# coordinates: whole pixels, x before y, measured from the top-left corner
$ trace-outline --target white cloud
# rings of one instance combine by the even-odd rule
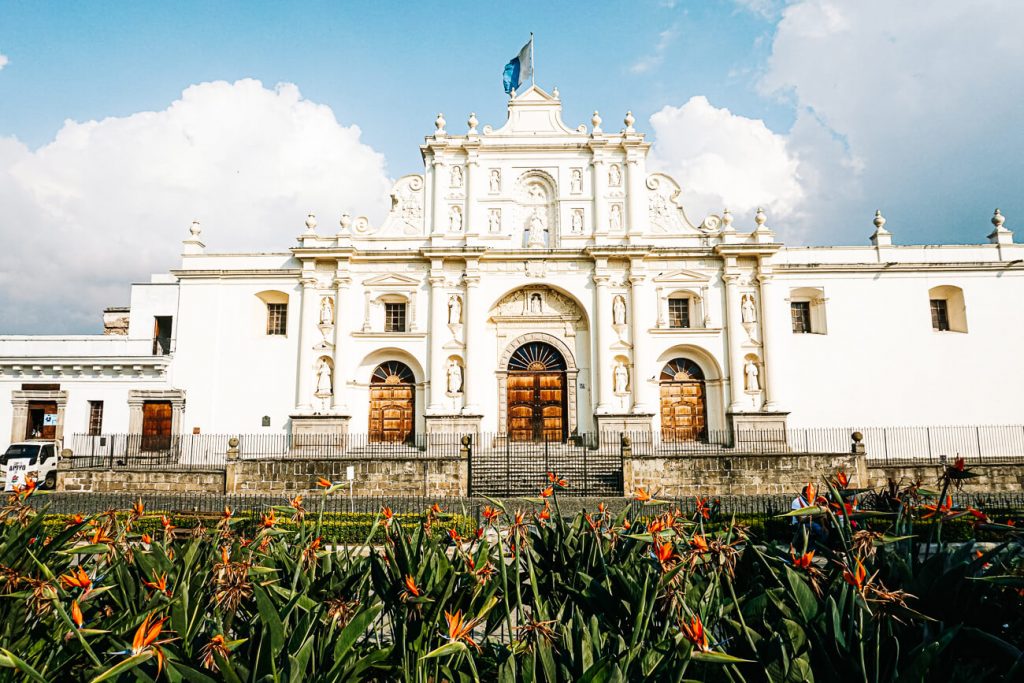
[[[303,99],[295,85],[285,83],[270,90],[254,79],[235,82],[212,82],[191,86],[165,110],[88,122],[66,121],[52,142],[33,152],[13,138],[0,139],[0,288],[0,319],[5,333],[83,331],[96,330],[103,306],[127,304],[129,283],[175,266],[191,219],[201,220],[208,250],[283,250],[295,243],[307,212],[315,212],[329,231],[344,209],[382,219],[390,186],[383,157],[361,141],[359,127],[339,125],[329,107]]]
[[[763,121],[734,114],[727,109],[714,107],[704,96],[696,96],[680,107],[666,106],[649,119],[656,138],[650,158],[650,168],[666,172],[680,182],[685,209],[691,221],[698,224],[708,213],[719,213],[726,207],[734,214],[736,228],[753,227],[753,215],[759,205],[769,213],[769,222],[795,215],[804,196],[797,158],[788,147],[786,138],[769,130]]]
[[[629,67],[630,72],[636,74],[640,74],[648,72],[663,63],[666,51],[674,41],[678,33],[677,27],[673,27],[659,32],[658,39],[650,53],[639,59]]]
[[[779,6],[782,0],[733,0],[740,8],[767,19],[775,18],[779,11]]]
[[[776,29],[771,56],[759,85],[764,93],[794,104],[797,116],[788,144],[800,156],[809,198],[803,208],[801,230],[818,232],[815,241],[866,241],[874,208],[882,208],[898,241],[982,241],[988,227],[987,218],[995,206],[1024,212],[1018,181],[1024,171],[1024,138],[1018,130],[1024,111],[1024,42],[1019,40],[1024,21],[1024,4],[989,0],[967,3],[936,3],[930,0],[841,2],[833,0],[802,0],[787,7]]]
[[[0,70],[1,70],[9,63],[9,59],[4,55],[0,53]]]

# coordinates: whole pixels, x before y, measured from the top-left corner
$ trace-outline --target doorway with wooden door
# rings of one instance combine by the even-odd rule
[[[377,366],[371,375],[369,397],[369,441],[377,443],[405,443],[413,439],[415,423],[415,376],[408,366],[398,361],[387,361]]]
[[[707,436],[706,413],[706,388],[704,372],[694,361],[684,358],[675,358],[667,363],[662,369],[660,377],[660,402],[661,434],[662,440],[671,442],[704,440]]]
[[[507,383],[507,421],[509,438],[514,441],[562,442],[567,438],[567,407],[566,362],[562,354],[551,345],[541,342],[530,342],[517,348],[509,360]]]
[[[170,451],[172,436],[172,403],[168,401],[145,401],[142,406],[142,432],[140,448],[142,452]]]

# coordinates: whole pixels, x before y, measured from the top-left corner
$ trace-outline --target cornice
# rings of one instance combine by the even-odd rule
[[[956,271],[977,272],[996,272],[1007,271],[1024,272],[1024,261],[1017,260],[1009,262],[990,262],[902,263],[893,262],[883,263],[848,263],[830,264],[816,263],[796,264],[776,263],[772,264],[773,273],[879,273],[952,272]]]
[[[226,279],[249,278],[254,277],[288,279],[295,279],[301,275],[301,269],[293,268],[285,268],[283,269],[205,269],[201,270],[185,269],[174,269],[168,272],[180,279],[196,279],[205,278]]]

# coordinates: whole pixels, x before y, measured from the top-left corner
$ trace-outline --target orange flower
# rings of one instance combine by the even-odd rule
[[[654,554],[656,559],[663,565],[669,562],[675,555],[672,543],[668,542],[663,543],[656,539],[655,538],[653,545]]]
[[[710,507],[709,509],[707,498],[703,498],[698,496],[696,499],[696,512],[702,516],[705,520],[710,519]]]
[[[171,522],[169,518],[165,515],[161,517],[161,523],[163,528],[165,532],[170,532],[174,530],[175,526]]]
[[[482,620],[480,617],[467,621],[462,617],[461,610],[457,610],[453,615],[445,610],[445,615],[448,625],[448,639],[453,642],[457,641],[461,641],[475,648],[479,651],[480,647],[471,637],[472,631]]]
[[[793,551],[791,546],[791,554],[793,566],[798,569],[802,569],[806,571],[810,569],[812,565],[812,561],[815,553],[815,551],[806,552],[798,558]]]
[[[637,487],[634,496],[634,500],[641,502],[646,502],[652,500],[651,495],[642,487]]]
[[[77,600],[73,600],[71,604],[71,618],[77,628],[81,628],[84,622],[83,615]]]
[[[76,513],[70,520],[71,524],[75,525],[82,524],[85,520],[82,514]]]
[[[848,489],[850,481],[849,477],[844,470],[839,470],[836,475],[835,480],[839,488],[844,489]]]
[[[694,616],[689,623],[681,622],[680,626],[684,636],[689,640],[698,651],[705,652],[710,651],[709,642],[701,620],[698,616]]]
[[[167,575],[165,573],[156,577],[154,581],[143,580],[143,585],[149,589],[158,591],[163,593],[170,597],[172,594],[167,585]]]
[[[807,506],[813,505],[817,497],[817,492],[812,483],[808,483],[802,490],[801,494]]]
[[[928,512],[922,516],[922,519],[927,519],[939,514],[949,513],[952,508],[952,499],[950,495],[947,495],[946,501],[944,505],[934,504],[922,505],[921,509]]]
[[[302,503],[303,495],[299,494],[289,501],[289,505],[294,509],[298,510],[302,508]]]
[[[665,529],[665,525],[664,520],[659,517],[651,520],[647,525],[647,532],[653,535]]]
[[[546,521],[550,520],[550,509],[547,503],[545,505],[537,516],[537,519],[541,521]]]
[[[604,502],[600,502],[598,505],[598,512],[602,514],[604,514],[606,510],[606,506]]]
[[[325,489],[329,488],[333,485],[332,482],[322,477],[319,477],[316,482],[317,486]]]
[[[145,507],[140,497],[136,502],[131,509],[131,513],[136,517],[141,517],[144,513]]]
[[[112,543],[113,539],[106,535],[104,527],[97,527],[90,538],[90,544]]]
[[[867,572],[863,564],[859,558],[857,558],[857,566],[856,570],[852,572],[848,569],[844,569],[843,578],[848,584],[854,587],[859,591],[863,591],[865,586],[865,580],[867,576]]]
[[[167,621],[167,617],[162,618],[151,622],[153,614],[147,614],[135,634],[131,651],[132,657],[148,650],[152,651],[157,661],[158,669],[158,676],[162,669],[164,655],[159,645],[168,641],[157,641],[163,625]]]
[[[68,574],[60,576],[59,579],[63,587],[67,589],[77,588],[83,589],[84,593],[88,593],[92,585],[91,579],[82,567],[78,566]]]
[[[152,540],[151,536],[147,533],[143,533],[141,536],[141,542],[148,545],[152,543]]]
[[[443,514],[443,510],[436,502],[431,505],[430,511],[434,514],[437,515]]]
[[[222,513],[222,521],[226,522],[232,518],[233,512],[231,508],[226,505]]]
[[[690,542],[690,546],[698,553],[703,553],[708,552],[709,546],[705,538],[699,534],[694,534]]]
[[[418,597],[421,595],[421,591],[417,586],[414,579],[411,575],[406,575],[404,581],[406,588],[403,592],[403,598],[414,597]]]
[[[550,497],[554,491],[554,486],[549,486],[540,492],[540,497],[545,498]]]
[[[269,513],[261,515],[260,526],[265,529],[269,529],[275,526],[276,521],[276,517],[274,509],[270,509]]]
[[[219,655],[226,660],[230,654],[226,640],[223,635],[217,634],[212,637],[208,643],[201,648],[200,655],[203,667],[215,672],[218,671],[215,654]]]
[[[552,484],[561,488],[567,488],[567,480],[563,478],[559,477],[552,472],[548,472],[547,475],[549,480]]]
[[[457,544],[461,544],[462,540],[460,535],[455,528],[448,529],[448,534],[450,538],[453,542]]]
[[[494,520],[502,514],[500,510],[487,506],[482,510],[482,515],[484,519],[487,523],[493,523]]]
[[[984,522],[986,523],[990,521],[989,517],[981,511],[970,507],[968,507],[967,512],[980,522]]]
[[[954,462],[952,466],[953,469],[959,472],[963,472],[965,468],[965,459],[962,457],[957,457]]]

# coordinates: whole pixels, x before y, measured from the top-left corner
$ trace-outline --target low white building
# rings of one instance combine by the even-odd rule
[[[698,439],[736,427],[1024,424],[1024,365],[1014,358],[1024,343],[1024,247],[1015,244],[998,211],[984,245],[896,246],[881,216],[865,218],[865,246],[785,248],[764,216],[710,215],[694,222],[683,211],[684,191],[671,177],[646,169],[649,146],[630,114],[617,132],[603,130],[601,117],[572,129],[562,122],[559,96],[533,87],[508,102],[509,118],[503,127],[480,126],[472,114],[464,133],[455,134],[441,115],[421,148],[424,173],[397,179],[389,215],[380,226],[348,214],[332,225],[309,216],[297,245],[279,253],[207,253],[194,223],[179,268],[132,287],[130,309],[108,309],[105,336],[0,336],[0,424],[10,425],[9,439],[126,432],[160,440],[174,434],[280,434],[295,431],[366,434],[371,441],[399,441],[431,431],[508,433],[517,440],[561,440],[592,431],[646,430],[675,440]]]

